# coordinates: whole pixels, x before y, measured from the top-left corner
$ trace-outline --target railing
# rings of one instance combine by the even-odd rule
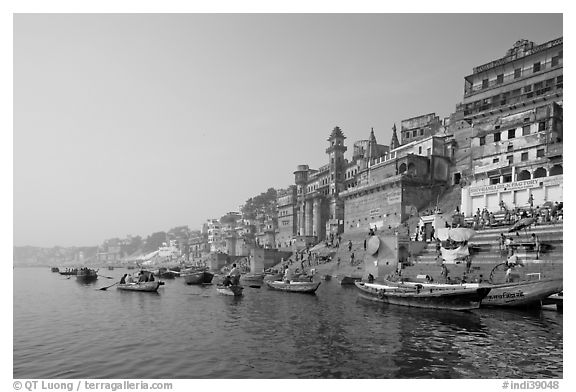
[[[540,45],[534,46],[530,49],[524,52],[522,56],[519,56],[515,53],[504,57],[479,66],[473,68],[473,73],[479,73],[493,68],[515,60],[521,58],[534,54],[549,48],[563,44],[563,36],[554,40],[552,40]]]
[[[532,91],[528,93],[521,94],[513,97],[508,97],[489,104],[480,105],[473,107],[469,109],[465,109],[465,104],[458,105],[457,109],[464,109],[463,111],[465,116],[469,116],[489,110],[499,108],[505,105],[514,105],[545,94],[554,91],[563,90],[563,84],[559,84],[555,84],[557,85],[545,87],[541,89]],[[554,89],[551,87],[555,87]]]

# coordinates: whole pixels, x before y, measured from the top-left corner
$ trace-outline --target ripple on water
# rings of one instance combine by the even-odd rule
[[[504,378],[562,378],[562,314],[507,311],[495,309],[470,312],[445,312],[381,305],[359,299],[354,289],[344,288],[333,282],[323,282],[315,295],[298,295],[248,287],[243,298],[232,298],[218,295],[214,287],[187,286],[180,279],[168,280],[157,295],[97,289],[115,280],[99,281],[91,285],[82,285],[43,269],[14,269],[14,378]],[[125,271],[116,269],[109,274],[118,279]]]

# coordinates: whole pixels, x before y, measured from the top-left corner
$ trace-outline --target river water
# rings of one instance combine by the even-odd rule
[[[13,378],[127,378],[138,379],[247,378],[251,379],[272,378],[561,378],[563,374],[563,315],[554,311],[527,311],[492,309],[481,309],[470,312],[434,311],[372,303],[359,298],[354,287],[342,287],[335,281],[322,282],[315,295],[276,292],[265,288],[245,288],[243,297],[236,298],[219,295],[214,286],[188,286],[180,279],[167,280],[157,294],[118,291],[113,287],[105,291],[97,289],[117,282],[126,269],[100,270],[102,274],[116,279],[100,278],[93,284],[81,284],[44,268],[15,268],[13,272],[14,293],[13,340]]]

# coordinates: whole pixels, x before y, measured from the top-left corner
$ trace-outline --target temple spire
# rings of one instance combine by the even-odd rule
[[[397,132],[395,122],[392,129],[393,131],[393,133],[390,145],[390,149],[392,150],[397,148],[400,144],[397,136]]]

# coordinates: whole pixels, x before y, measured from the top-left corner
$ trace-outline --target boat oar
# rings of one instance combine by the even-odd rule
[[[98,274],[100,275],[97,275],[108,279],[115,279],[112,277],[110,277]]]
[[[98,290],[100,290],[104,291],[113,286],[119,283],[117,282],[109,286],[103,287]]]

